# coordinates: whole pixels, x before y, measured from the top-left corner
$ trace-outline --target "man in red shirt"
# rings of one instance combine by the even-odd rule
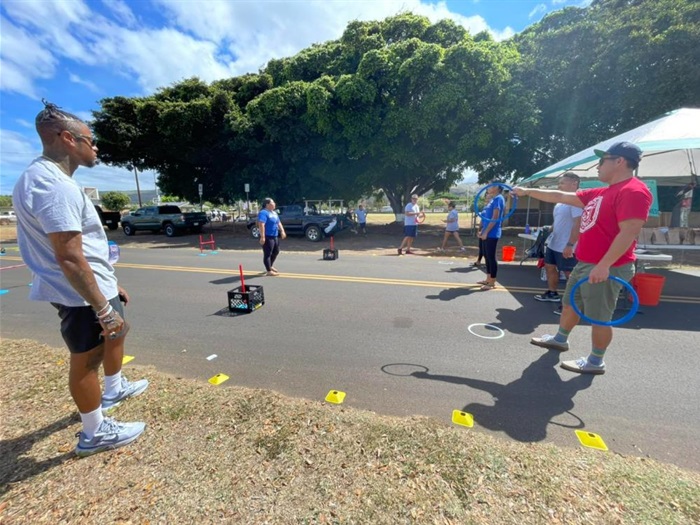
[[[628,281],[634,276],[634,251],[637,236],[648,217],[652,202],[652,196],[646,185],[634,176],[634,171],[638,166],[643,152],[635,145],[628,142],[620,142],[612,145],[607,151],[593,150],[599,158],[598,169],[598,178],[609,186],[598,188],[579,190],[575,193],[519,187],[514,189],[517,196],[529,196],[545,202],[564,203],[583,208],[578,244],[576,250],[577,264],[569,278],[566,291],[562,299],[563,309],[557,334],[532,338],[531,344],[550,349],[561,351],[569,350],[568,336],[581,319],[570,305],[570,290],[577,282],[587,277],[588,281],[580,286],[575,297],[576,304],[589,318],[602,321],[611,321],[622,285],[608,279],[612,275]],[[602,375],[605,371],[604,355],[612,339],[613,333],[611,326],[592,325],[592,347],[590,355],[573,361],[563,361],[560,367],[575,372]]]

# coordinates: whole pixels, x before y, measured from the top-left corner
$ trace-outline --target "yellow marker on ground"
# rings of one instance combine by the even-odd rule
[[[583,446],[600,450],[607,451],[608,447],[600,436],[594,433],[589,432],[584,430],[576,430],[575,432],[580,442]]]
[[[219,385],[229,379],[229,376],[225,375],[226,374],[219,373],[212,377],[207,381],[213,385]]]
[[[452,417],[452,423],[470,428],[473,427],[474,421],[473,415],[459,410],[453,410]]]
[[[128,363],[134,359],[135,357],[133,356],[125,355],[123,356],[122,365],[123,365]]]
[[[326,397],[325,401],[336,404],[341,404],[346,396],[346,393],[339,391],[335,390],[331,390]]]

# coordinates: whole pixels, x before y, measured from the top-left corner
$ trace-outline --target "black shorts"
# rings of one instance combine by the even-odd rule
[[[103,343],[104,339],[101,334],[102,328],[97,319],[96,314],[91,306],[75,307],[69,307],[55,303],[51,303],[58,311],[58,315],[61,320],[61,333],[66,344],[71,353],[84,353],[94,349]],[[123,308],[118,296],[109,300],[109,304],[124,318]]]

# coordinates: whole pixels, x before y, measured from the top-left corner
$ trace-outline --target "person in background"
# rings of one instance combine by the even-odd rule
[[[280,252],[280,248],[279,239],[286,239],[286,233],[278,215],[275,211],[276,204],[272,198],[265,198],[262,203],[262,208],[258,215],[258,226],[260,233],[260,237],[259,242],[263,250],[263,262],[268,276],[278,276],[279,272],[275,269],[273,265]]]
[[[96,165],[97,149],[91,131],[82,120],[43,100],[45,107],[34,120],[43,148],[43,154],[34,160],[19,178],[13,190],[13,200],[18,218],[17,237],[20,253],[33,275],[29,299],[50,302],[56,309],[61,320],[61,333],[70,352],[69,375],[69,388],[82,422],[75,453],[82,457],[131,444],[145,431],[144,422],[122,423],[104,415],[129,398],[142,394],[149,387],[146,379],[130,383],[122,373],[125,337],[130,327],[125,321],[121,302],[128,303],[128,294],[119,285],[109,258],[108,241],[96,209],[73,177],[78,166],[92,167]],[[101,393],[98,371],[101,364],[104,369],[104,394]]]
[[[447,224],[446,226],[443,238],[442,245],[437,251],[444,251],[446,247],[446,244],[450,236],[454,236],[458,243],[461,251],[466,251],[459,235],[459,216],[454,202],[450,201],[448,204],[448,213],[447,218],[442,221]]]
[[[505,200],[502,194],[504,187],[493,184],[486,190],[487,196],[490,200],[481,213],[482,217],[482,225],[479,233],[479,237],[483,242],[486,267],[486,279],[477,283],[482,285],[480,291],[487,291],[495,288],[498,269],[498,266],[496,254],[498,242],[502,234],[502,221],[499,219],[503,216],[505,208]]]
[[[405,206],[404,215],[404,237],[400,246],[397,251],[400,256],[405,248],[405,254],[412,254],[411,249],[414,241],[417,236],[417,219],[420,214],[420,209],[418,205],[418,195],[414,193],[411,197],[411,201]]]
[[[608,323],[612,319],[622,285],[608,278],[614,276],[629,282],[634,274],[634,268],[636,239],[648,217],[652,202],[652,195],[646,185],[633,175],[642,158],[641,148],[627,141],[613,144],[607,151],[593,150],[599,158],[598,177],[607,186],[570,192],[515,187],[514,192],[519,196],[529,196],[545,202],[563,203],[582,208],[580,232],[576,252],[578,262],[571,274],[562,300],[563,308],[557,333],[553,336],[548,334],[530,339],[533,345],[562,352],[569,350],[568,336],[581,319],[571,305],[571,291],[574,285],[585,279],[574,299],[580,310],[589,318]],[[604,374],[606,369],[604,357],[613,337],[612,326],[594,324],[591,328],[591,350],[589,355],[575,360],[561,362],[560,367],[570,371],[586,374]]]
[[[358,208],[355,212],[359,229],[364,236],[368,235],[367,234],[366,226],[367,220],[367,215],[368,213],[363,204],[359,204]]]
[[[582,209],[565,203],[556,203],[553,212],[553,222],[550,233],[547,237],[544,260],[548,286],[547,292],[533,296],[537,300],[543,302],[561,302],[561,298],[557,290],[560,276],[560,272],[564,272],[567,277],[576,265],[577,261],[574,254],[575,246],[578,239]],[[566,172],[558,179],[558,190],[565,192],[575,192],[579,189],[580,179],[574,172]]]

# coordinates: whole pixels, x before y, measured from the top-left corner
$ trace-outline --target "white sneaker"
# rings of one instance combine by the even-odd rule
[[[86,457],[103,451],[115,449],[129,444],[135,440],[142,434],[145,429],[146,424],[142,422],[128,423],[120,423],[111,418],[105,418],[92,439],[88,439],[82,431],[77,434],[79,441],[74,452],[80,457]]]
[[[555,340],[555,336],[546,334],[541,337],[535,337],[531,339],[530,343],[537,346],[549,349],[557,350],[563,352],[569,350],[569,343],[565,342],[563,343]]]
[[[604,361],[601,365],[592,365],[585,356],[576,360],[561,362],[560,367],[573,372],[584,374],[594,374],[599,375],[605,373],[605,365]]]

